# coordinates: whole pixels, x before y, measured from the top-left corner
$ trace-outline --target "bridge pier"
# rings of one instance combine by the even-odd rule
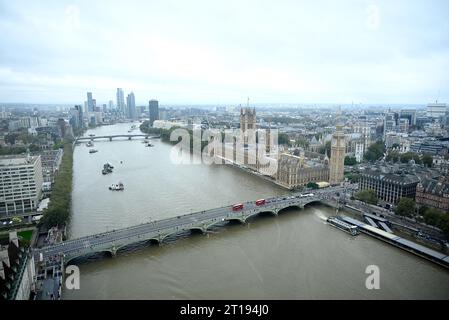
[[[127,140],[131,140],[131,136],[127,138],[129,139]]]
[[[109,141],[112,141],[112,137],[109,137]]]
[[[110,249],[111,256],[114,257],[116,256],[117,252],[118,249],[114,246]]]

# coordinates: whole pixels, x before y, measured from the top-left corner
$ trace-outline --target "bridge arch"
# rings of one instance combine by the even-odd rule
[[[268,216],[266,215],[272,216],[276,216],[279,214],[274,210],[261,210],[263,211],[259,211],[253,212],[251,213],[246,216],[245,221],[245,223],[248,219],[253,218],[260,216]]]
[[[101,249],[97,250],[93,250],[89,252],[82,252],[69,255],[64,257],[64,265],[67,265],[74,260],[81,259],[88,259],[100,255],[107,256],[105,255],[112,256],[110,257],[115,256],[115,252],[113,250],[109,249]]]
[[[246,217],[238,216],[240,217],[229,217],[225,218],[225,221],[234,222],[238,222],[242,224],[245,224],[246,222]]]
[[[191,227],[181,228],[174,231],[160,236],[160,238],[159,242],[161,243],[165,241],[168,237],[178,235],[176,234],[181,234],[184,232],[188,231],[192,234],[203,234],[207,233],[207,228],[200,226],[193,226]]]
[[[297,204],[291,204],[290,206],[290,204],[286,206],[281,208],[278,210],[278,214],[281,214],[294,209],[299,210],[303,209],[303,207],[301,205]]]
[[[159,245],[161,241],[157,238],[153,237],[142,237],[135,241],[130,241],[129,243],[125,243],[115,247],[115,253],[119,253],[122,252],[128,248],[130,248],[134,246],[140,246],[155,245]]]
[[[206,225],[205,224],[205,229],[206,231],[210,228],[215,225],[225,224],[231,220],[224,219],[224,218],[222,219],[218,219]],[[237,221],[236,219],[235,221]],[[240,220],[239,222],[241,222]]]
[[[314,199],[310,201],[306,203],[305,202],[303,206],[305,207],[315,204],[322,204],[321,200],[317,199]]]
[[[198,234],[203,234],[207,232],[207,229],[203,227],[199,227],[199,226],[197,227],[192,227],[188,229],[193,234],[200,233]]]

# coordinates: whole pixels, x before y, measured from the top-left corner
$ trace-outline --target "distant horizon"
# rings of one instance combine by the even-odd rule
[[[254,102],[249,104],[250,107],[257,106],[271,106],[275,107],[292,106],[340,106],[344,107],[359,106],[402,106],[427,106],[428,104],[435,103],[435,101],[422,103],[381,103],[377,102],[369,103],[334,102]],[[236,107],[240,106],[244,107],[248,104],[239,102],[229,103],[208,103],[172,102],[166,102],[162,103],[157,99],[153,99],[158,101],[159,105],[178,106],[206,106],[229,107]],[[84,103],[68,102],[5,102],[0,101],[0,105],[25,105],[48,106],[67,106],[84,105]],[[137,101],[135,106],[148,106],[148,101],[145,105]],[[109,107],[107,102],[98,104],[97,107],[101,107],[104,103]],[[448,104],[446,102],[438,101],[438,103]],[[116,108],[116,103],[114,100],[114,105]]]
[[[289,108],[317,108],[321,109],[330,108],[336,108],[341,107],[345,109],[358,108],[365,109],[370,107],[387,108],[417,109],[417,110],[425,108],[428,103],[365,103],[361,104],[341,103],[322,103],[318,102],[314,103],[313,102],[305,103],[267,103],[261,102],[259,103],[250,103],[250,107],[261,108],[265,109],[268,108],[276,109]],[[159,108],[167,108],[171,107],[178,108],[200,108],[227,107],[246,107],[246,104],[242,103],[221,104],[213,103],[162,103],[158,100],[159,104]],[[84,105],[79,103],[39,103],[17,102],[0,102],[0,107],[38,107],[36,108],[45,107],[55,108],[60,107],[68,108],[77,105]],[[144,104],[136,103],[136,107],[148,107],[148,103]],[[102,109],[102,103],[98,106]],[[115,102],[113,107],[116,108]],[[439,101],[437,103],[445,103]],[[105,105],[109,108],[108,104]]]
[[[202,0],[138,1],[121,2],[74,0],[64,0],[41,3],[23,0],[10,1],[0,0],[0,96],[2,100],[27,103],[82,104],[88,92],[92,92],[97,101],[115,101],[117,87],[123,88],[125,96],[132,91],[139,102],[154,97],[169,104],[224,105],[246,103],[246,97],[266,103],[303,104],[297,101],[321,101],[340,104],[356,103],[382,105],[428,103],[436,100],[449,102],[449,72],[449,28],[449,2],[445,0],[414,1],[402,0],[337,1],[329,0],[282,0],[276,3],[254,0],[229,0],[225,2]]]

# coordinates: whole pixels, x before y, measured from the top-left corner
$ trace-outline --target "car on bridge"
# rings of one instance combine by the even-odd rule
[[[243,207],[244,207],[242,203],[238,204],[236,204],[232,206],[232,210],[234,211],[238,211],[243,209]]]
[[[265,205],[266,203],[265,199],[258,199],[260,200],[256,200],[255,205],[256,203],[256,207],[257,206]]]

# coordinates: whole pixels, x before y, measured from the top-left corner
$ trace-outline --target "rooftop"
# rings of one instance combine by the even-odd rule
[[[7,156],[1,156],[0,159],[0,166],[12,166],[27,165],[32,164],[37,160],[38,156],[34,156],[14,155],[9,155]]]
[[[419,179],[416,175],[407,173],[409,172],[398,170],[397,171],[390,167],[377,167],[375,166],[373,167],[366,168],[360,172],[363,175],[375,176],[380,179],[388,182],[401,183],[418,183]]]
[[[425,193],[431,193],[437,195],[449,194],[449,183],[447,182],[441,182],[437,180],[425,178],[420,182],[420,184],[423,188]]]

